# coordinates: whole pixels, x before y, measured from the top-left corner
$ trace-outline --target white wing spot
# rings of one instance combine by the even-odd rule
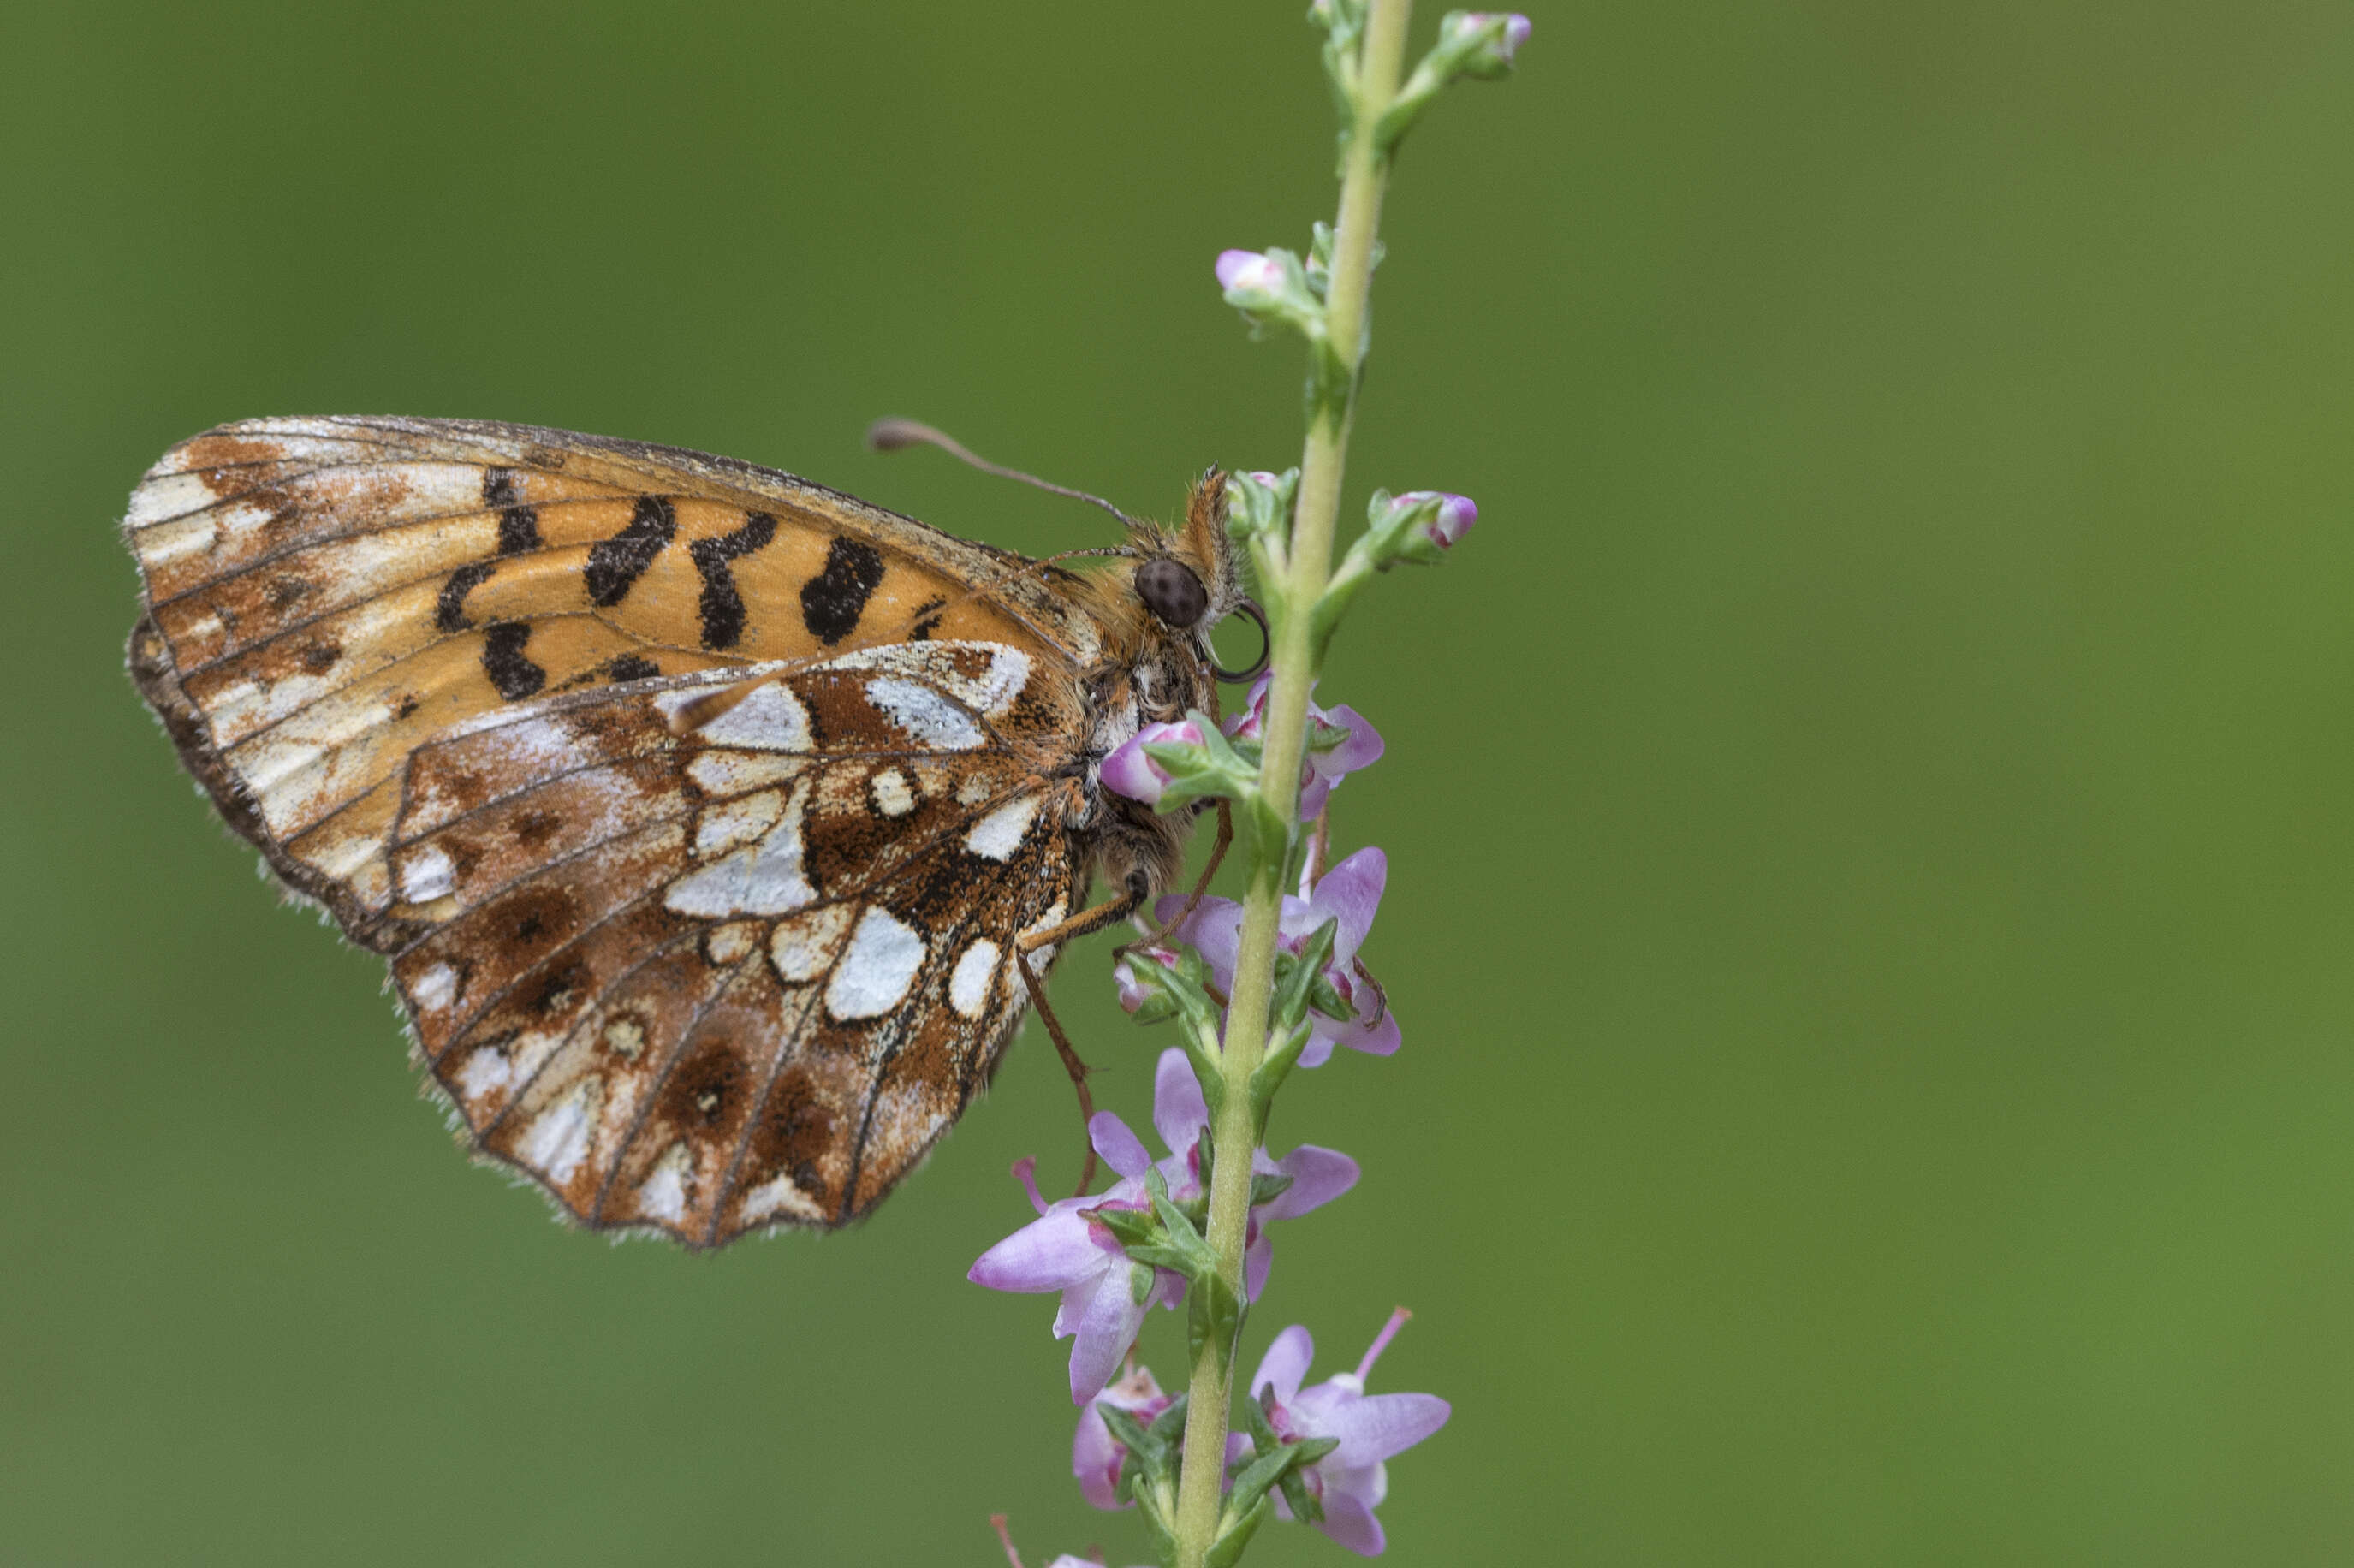
[[[211,504],[217,497],[208,482],[197,473],[182,473],[148,479],[132,495],[125,521],[126,526],[140,530]]]
[[[971,944],[960,957],[949,980],[949,1001],[959,1013],[970,1019],[979,1019],[985,1010],[1000,952],[997,943],[983,938]]]
[[[210,553],[217,542],[217,527],[209,514],[199,514],[148,527],[134,535],[133,548],[143,565],[151,570],[165,567],[187,556]]]
[[[454,867],[447,853],[437,846],[429,846],[407,861],[400,871],[400,884],[404,897],[410,903],[426,903],[450,895],[454,889]]]
[[[780,790],[773,789],[705,808],[699,817],[694,852],[697,859],[706,859],[761,837],[776,824],[784,810],[784,797]]]
[[[1027,654],[1014,648],[1000,646],[994,650],[988,673],[973,685],[972,699],[981,711],[993,716],[1002,714],[1025,685],[1031,671],[1031,661]]]
[[[809,789],[804,781],[783,809],[780,821],[757,843],[739,850],[672,883],[664,896],[665,906],[677,913],[713,919],[739,915],[772,916],[787,913],[812,902],[816,893],[802,874],[800,825]]]
[[[675,1224],[684,1213],[687,1197],[686,1177],[691,1168],[692,1155],[683,1139],[673,1144],[659,1160],[651,1174],[640,1188],[640,1205],[643,1212],[655,1218]]]
[[[1019,939],[1039,935],[1061,924],[1067,916],[1067,905],[1064,899],[1058,897],[1048,910],[1036,921],[1017,935],[1015,948],[1017,955],[1021,950]],[[1042,974],[1052,964],[1058,944],[1047,944],[1029,951],[1034,962],[1034,972]],[[1017,985],[1022,983],[1019,975],[1012,975],[1008,983]],[[1009,957],[1009,966],[1016,960]]]
[[[825,1001],[828,1012],[839,1021],[883,1016],[901,1002],[927,954],[925,940],[913,927],[879,907],[869,907],[862,917],[827,989]]]
[[[757,921],[735,921],[716,928],[706,938],[705,949],[707,959],[716,966],[731,966],[757,948],[763,927]]]
[[[914,793],[906,776],[895,768],[886,768],[875,774],[869,782],[876,808],[886,817],[898,817],[913,810],[917,803]]]
[[[558,1186],[567,1183],[588,1151],[601,1097],[601,1080],[590,1077],[536,1118],[525,1137],[522,1151],[527,1162],[538,1169]]]
[[[514,1079],[514,1064],[504,1050],[494,1047],[485,1047],[472,1054],[458,1076],[459,1089],[468,1102],[477,1101],[492,1092],[507,1087]]]
[[[750,1191],[743,1200],[742,1213],[746,1221],[758,1222],[781,1211],[802,1220],[822,1222],[832,1217],[823,1205],[801,1190],[788,1175],[779,1175],[768,1182]]]
[[[814,980],[827,969],[850,919],[850,906],[838,904],[803,913],[779,923],[771,937],[770,956],[779,978],[787,983],[801,984]]]
[[[973,824],[966,837],[967,848],[975,855],[1000,863],[1009,860],[1021,844],[1042,805],[1042,797],[1033,792],[1013,800]]]
[[[419,1010],[439,1011],[448,1007],[456,996],[458,977],[454,969],[447,963],[438,963],[419,975],[410,988],[411,999]]]
[[[620,1017],[608,1023],[601,1033],[606,1045],[626,1061],[634,1060],[645,1047],[645,1032],[643,1026],[635,1018]]]
[[[700,754],[687,766],[688,778],[714,797],[731,797],[769,786],[791,782],[809,766],[809,758],[802,757],[734,751],[711,750]]]
[[[868,683],[865,693],[870,702],[918,743],[938,750],[970,750],[985,743],[985,734],[969,714],[929,686],[898,679],[878,678]]]
[[[810,743],[807,712],[794,694],[780,682],[760,685],[726,712],[702,726],[698,734],[711,743],[775,752],[807,752]]]

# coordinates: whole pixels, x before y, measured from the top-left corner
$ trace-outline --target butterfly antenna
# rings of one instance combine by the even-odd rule
[[[1023,482],[1050,493],[1097,505],[1133,528],[1142,525],[1109,501],[1090,493],[1056,484],[1034,475],[984,460],[942,431],[921,422],[887,417],[875,421],[866,431],[866,443],[871,450],[890,451],[918,444],[929,444],[985,472]]]

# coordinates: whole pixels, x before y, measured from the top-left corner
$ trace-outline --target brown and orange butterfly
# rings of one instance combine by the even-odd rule
[[[1211,706],[1209,630],[1243,600],[1214,471],[1196,483],[1181,528],[1130,521],[1128,540],[1080,571],[966,541],[782,472],[692,451],[509,424],[320,417],[224,425],[168,451],[134,492],[124,528],[144,583],[129,664],[192,774],[293,894],[324,906],[354,941],[387,955],[429,1081],[454,1107],[470,1150],[528,1174],[585,1226],[656,1231],[699,1247],[780,1225],[835,1227],[868,1213],[923,1157],[991,1077],[1044,969],[1068,939],[1127,915],[1177,874],[1192,815],[1161,816],[1097,787],[1100,760],[1143,725]],[[1097,872],[1113,895],[1085,907]]]

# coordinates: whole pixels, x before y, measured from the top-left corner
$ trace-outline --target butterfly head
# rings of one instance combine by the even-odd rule
[[[1225,473],[1213,465],[1191,487],[1184,523],[1174,529],[1150,523],[1131,524],[1131,546],[1140,557],[1131,576],[1137,599],[1158,625],[1187,641],[1206,666],[1232,677],[1235,673],[1218,671],[1209,642],[1210,633],[1224,618],[1239,610],[1257,616],[1242,589],[1237,553],[1225,526],[1227,506]]]

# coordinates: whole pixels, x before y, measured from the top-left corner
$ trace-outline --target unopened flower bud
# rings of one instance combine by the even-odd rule
[[[1459,68],[1465,74],[1481,78],[1492,78],[1505,74],[1512,65],[1515,53],[1531,35],[1533,26],[1527,16],[1515,13],[1450,13],[1441,20],[1439,48],[1469,46]]]
[[[1171,772],[1145,752],[1144,747],[1154,744],[1201,745],[1205,737],[1200,726],[1189,720],[1175,723],[1147,725],[1104,760],[1098,776],[1103,788],[1156,807],[1172,778]]]
[[[1149,1003],[1161,1001],[1160,991],[1138,976],[1129,966],[1137,964],[1154,964],[1172,971],[1179,969],[1181,955],[1173,948],[1155,943],[1140,943],[1129,948],[1114,970],[1119,1003],[1126,1012],[1135,1014]]]
[[[1403,504],[1416,504],[1432,502],[1438,503],[1436,514],[1417,526],[1416,533],[1443,549],[1450,548],[1467,534],[1476,523],[1479,514],[1478,505],[1469,497],[1451,492],[1409,492],[1396,499]]]
[[[1229,249],[1221,253],[1215,263],[1215,274],[1221,288],[1230,292],[1273,293],[1280,291],[1284,284],[1284,271],[1279,263],[1266,254],[1240,249]]]

